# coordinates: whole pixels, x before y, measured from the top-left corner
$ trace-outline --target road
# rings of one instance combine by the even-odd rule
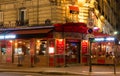
[[[0,76],[84,76],[82,75],[49,75],[45,74],[33,73],[27,73],[15,72],[0,72]]]
[[[120,75],[108,74],[99,74],[85,75],[86,74],[82,75],[62,75],[50,74],[46,74],[34,73],[30,73],[16,72],[0,72],[0,76],[120,76]]]

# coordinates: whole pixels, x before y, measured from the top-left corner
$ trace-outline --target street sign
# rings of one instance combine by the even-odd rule
[[[88,22],[87,27],[89,28],[93,28],[94,26],[94,20],[92,19],[88,19]]]
[[[92,34],[87,34],[85,38],[88,40],[90,38],[94,38],[94,35]]]

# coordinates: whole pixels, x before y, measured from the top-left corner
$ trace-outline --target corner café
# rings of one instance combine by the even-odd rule
[[[117,53],[120,51],[116,48],[118,48],[118,41],[115,37],[111,37],[109,36],[107,37],[103,37],[91,38],[90,41],[91,42],[90,46],[91,48],[90,49],[92,60],[92,64],[115,64],[115,61],[114,61],[117,56]]]
[[[63,66],[66,64],[76,64],[81,63],[79,64],[86,63],[87,63],[87,58],[83,55],[87,53],[88,53],[88,41],[84,40],[85,36],[87,33],[88,28],[87,28],[86,24],[82,23],[67,23],[63,24],[54,24],[54,26],[39,26],[20,28],[16,28],[0,29],[1,33],[0,38],[0,63],[9,63],[16,64],[14,65],[20,64],[24,66],[31,66],[31,64],[35,65],[36,66]],[[31,57],[34,56],[34,58]],[[20,55],[20,59],[19,57]],[[34,60],[31,60],[32,59]]]

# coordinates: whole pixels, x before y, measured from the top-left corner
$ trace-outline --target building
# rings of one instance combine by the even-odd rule
[[[67,64],[76,63],[86,63],[86,58],[82,57],[84,53],[85,54],[88,53],[87,46],[89,46],[85,43],[86,44],[84,48],[85,50],[81,52],[82,40],[84,39],[88,29],[92,29],[96,32],[101,32],[105,34],[112,34],[113,32],[116,28],[116,23],[117,21],[114,12],[116,12],[116,9],[112,9],[116,7],[116,1],[96,0],[9,0],[11,1],[5,0],[1,0],[0,3],[0,33],[1,31],[0,39],[1,53],[0,57],[1,57],[0,63],[12,63],[22,65],[29,65],[33,66],[33,64],[37,66],[58,66]],[[67,60],[66,53],[68,53],[68,49],[72,49],[71,58],[70,60]],[[94,30],[94,27],[97,27],[97,30]],[[106,12],[106,11],[110,11],[111,12]],[[37,56],[35,57],[32,56]]]

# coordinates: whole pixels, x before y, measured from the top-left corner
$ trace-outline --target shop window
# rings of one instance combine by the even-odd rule
[[[14,54],[17,55],[30,55],[30,44],[29,40],[25,40],[21,41],[23,40],[19,40],[15,42],[15,50]]]
[[[6,48],[1,48],[1,50],[2,54],[6,54]]]
[[[105,43],[93,43],[92,46],[92,53],[93,57],[101,57],[112,58],[114,55],[114,48],[113,43],[107,42]]]
[[[39,55],[45,55],[46,54],[47,46],[47,41],[45,40],[46,41],[42,40],[37,40],[36,50],[36,54]]]
[[[0,45],[1,43],[1,51],[2,55],[5,55],[6,53],[6,41],[2,40],[1,41]]]

